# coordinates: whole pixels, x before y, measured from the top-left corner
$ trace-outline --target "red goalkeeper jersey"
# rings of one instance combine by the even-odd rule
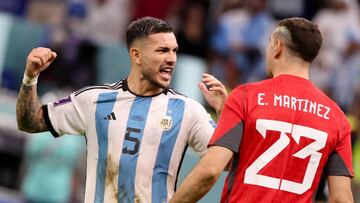
[[[350,126],[344,114],[336,104],[312,84],[309,80],[289,75],[282,75],[275,78],[255,83],[246,84],[238,87],[232,91],[225,104],[217,127],[209,145],[222,146],[231,149],[234,153],[229,173],[223,191],[221,202],[301,202],[310,202],[316,189],[322,172],[325,168],[327,175],[353,176],[350,131]]]

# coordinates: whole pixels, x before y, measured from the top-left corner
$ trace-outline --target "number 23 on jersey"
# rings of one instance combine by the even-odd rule
[[[328,133],[312,128],[280,121],[263,119],[258,119],[256,122],[256,129],[265,140],[267,130],[277,131],[280,132],[280,136],[278,140],[267,149],[246,169],[245,173],[244,182],[248,184],[252,184],[274,189],[278,189],[289,192],[298,194],[302,194],[311,188],[315,175],[321,159],[322,155],[319,151],[325,146],[328,135]],[[271,176],[263,175],[258,173],[262,169],[290,144],[290,139],[286,133],[290,134],[298,145],[301,137],[306,137],[315,140],[314,141],[292,155],[293,156],[299,158],[304,159],[310,156],[310,159],[306,168],[302,182],[296,182],[289,180],[276,178]]]

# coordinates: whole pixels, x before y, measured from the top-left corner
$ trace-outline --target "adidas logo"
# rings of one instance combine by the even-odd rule
[[[104,120],[116,120],[116,116],[115,116],[114,112],[110,112],[112,113],[110,114],[105,117],[104,116]]]

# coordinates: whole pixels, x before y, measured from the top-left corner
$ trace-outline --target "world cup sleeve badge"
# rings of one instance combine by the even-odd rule
[[[70,95],[66,97],[58,100],[59,101],[54,102],[53,105],[55,107],[63,105],[67,103],[71,102],[71,98]]]
[[[209,120],[209,124],[214,128],[218,127],[217,126],[217,125],[214,120],[210,118]]]
[[[162,117],[161,117],[158,122],[158,127],[165,131],[167,131],[171,129],[172,127],[173,122],[172,117],[171,117],[167,115]]]

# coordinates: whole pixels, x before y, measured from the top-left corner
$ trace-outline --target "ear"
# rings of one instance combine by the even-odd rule
[[[275,39],[274,42],[274,56],[277,60],[282,54],[283,50],[283,44],[279,39]]]
[[[129,53],[131,61],[135,62],[134,63],[139,65],[140,63],[141,65],[142,60],[141,53],[140,49],[133,47],[131,47],[129,51]]]

